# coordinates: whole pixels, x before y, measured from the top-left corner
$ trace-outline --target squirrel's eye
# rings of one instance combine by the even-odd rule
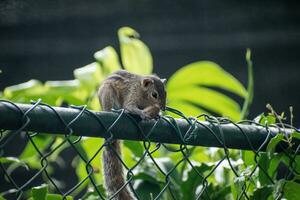
[[[153,98],[157,99],[158,95],[156,92],[153,92],[152,95]]]

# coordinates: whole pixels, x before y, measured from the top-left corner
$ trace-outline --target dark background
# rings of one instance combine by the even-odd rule
[[[213,60],[246,84],[247,80],[247,73],[244,53],[247,47],[252,49],[254,66],[255,82],[255,93],[254,104],[251,109],[251,117],[265,111],[265,103],[271,103],[277,111],[288,111],[288,106],[293,104],[298,126],[300,125],[299,87],[300,59],[299,55],[300,39],[300,1],[276,1],[272,0],[264,1],[257,0],[247,1],[230,0],[226,1],[213,1],[169,0],[165,1],[153,0],[132,0],[128,1],[116,0],[103,1],[61,0],[42,1],[30,0],[0,0],[0,68],[4,72],[0,76],[0,90],[7,86],[26,81],[33,78],[41,80],[60,80],[73,78],[72,70],[94,61],[92,54],[108,45],[112,45],[118,50],[118,43],[116,31],[121,27],[127,25],[132,27],[142,34],[142,39],[150,48],[153,54],[156,73],[164,77],[168,77],[177,69],[186,64],[200,60]]]

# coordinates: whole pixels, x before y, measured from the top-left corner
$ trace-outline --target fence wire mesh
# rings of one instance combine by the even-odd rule
[[[193,118],[186,117],[176,109],[167,108],[168,112],[178,116],[190,126],[183,133],[177,120],[169,116],[162,116],[151,122],[151,128],[146,132],[137,119],[121,110],[114,111],[119,116],[110,124],[105,124],[104,118],[89,110],[85,106],[71,107],[79,111],[68,122],[52,107],[39,101],[32,103],[26,111],[20,108],[20,104],[1,100],[0,105],[8,108],[19,116],[18,120],[21,125],[10,130],[0,127],[0,143],[1,193],[2,197],[10,199],[27,199],[31,188],[44,182],[48,183],[53,193],[62,195],[62,199],[68,199],[68,194],[77,198],[82,198],[83,193],[87,192],[88,185],[92,187],[94,194],[100,199],[113,199],[116,194],[108,197],[99,185],[103,183],[95,178],[95,174],[102,176],[102,171],[93,163],[100,163],[99,156],[105,147],[110,147],[112,140],[119,139],[112,130],[119,125],[120,120],[125,114],[127,120],[134,124],[139,131],[136,143],[142,144],[143,149],[130,165],[121,157],[117,153],[115,154],[123,165],[126,172],[126,183],[117,191],[129,186],[137,199],[145,199],[136,189],[136,184],[145,165],[156,171],[160,177],[157,181],[161,186],[158,192],[150,194],[151,199],[183,199],[179,191],[184,189],[187,180],[183,180],[181,186],[176,185],[175,181],[178,170],[181,176],[198,180],[193,187],[197,188],[194,197],[198,199],[218,199],[216,194],[211,194],[211,187],[220,174],[228,173],[229,182],[240,184],[234,198],[239,199],[254,199],[248,192],[251,187],[258,187],[256,179],[259,172],[264,178],[265,182],[272,184],[279,178],[289,180],[299,176],[299,165],[296,158],[300,147],[299,143],[288,141],[287,144],[279,143],[274,151],[279,151],[286,157],[284,169],[274,177],[274,172],[280,168],[270,170],[260,158],[266,156],[266,147],[275,136],[274,132],[270,131],[272,127],[278,130],[278,134],[288,138],[291,131],[299,133],[298,129],[289,125],[281,123],[270,126],[251,121],[243,121],[235,123],[226,118],[214,117],[203,114]],[[105,130],[103,134],[106,139],[103,143],[99,143],[92,155],[87,156],[80,145],[85,139],[84,135],[75,135],[72,127],[84,114],[90,116]],[[52,160],[53,155],[64,154],[64,162],[73,162],[66,155],[72,151],[77,157],[77,163],[84,162],[86,176],[78,178],[74,173],[76,183],[63,185],[53,171],[53,168],[59,168],[59,157],[55,156],[56,160]],[[51,110],[65,130],[61,135],[46,133],[42,131],[28,131],[32,124],[30,113],[34,112],[41,105]],[[242,165],[240,157],[245,156],[240,150],[229,150],[228,144],[221,125],[232,125],[240,132],[239,137],[243,137],[247,141],[248,151],[253,156],[248,158],[247,164],[244,158]],[[180,140],[180,144],[174,145],[154,141],[151,136],[161,121],[169,126]],[[213,137],[219,148],[210,148],[191,145],[189,141],[196,138],[194,130],[200,127],[204,128]],[[244,125],[260,127],[266,132],[262,141],[259,145],[249,138],[242,127]],[[39,166],[27,165],[31,160],[11,162],[13,156],[18,157],[25,147],[30,146],[35,152],[26,152],[34,156],[39,162]],[[201,157],[197,163],[194,158],[202,151],[209,151],[210,155],[217,154],[218,159],[211,163],[201,163]],[[165,167],[161,163],[163,156],[172,157],[174,153],[172,167]],[[273,198],[278,199],[282,198],[284,194],[283,186]],[[26,170],[16,173],[15,169],[24,164]],[[79,189],[85,187],[85,192],[77,193]],[[61,172],[67,174],[71,168],[65,167],[66,172]],[[45,126],[53,126],[50,120]],[[157,156],[157,152],[163,152],[161,157]],[[46,145],[40,141],[47,140]],[[236,144],[238,148],[242,144]],[[187,175],[185,169],[189,169]],[[133,148],[141,147],[137,145]]]

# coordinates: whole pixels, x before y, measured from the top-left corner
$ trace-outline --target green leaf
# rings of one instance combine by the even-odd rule
[[[287,200],[298,200],[300,196],[300,184],[292,181],[287,181],[285,185],[284,186],[283,190],[284,192],[284,196],[285,196]]]
[[[243,191],[243,186],[246,185],[246,188],[251,175],[252,169],[249,165],[248,167],[242,170],[238,177],[234,177],[234,187],[231,187],[234,198],[238,198],[242,193]]]
[[[140,199],[153,199],[158,195],[161,190],[160,185],[156,183],[145,181],[138,180],[137,182],[136,180],[136,191]]]
[[[123,27],[119,29],[118,34],[119,39],[120,43],[121,58],[124,68],[129,71],[135,73],[143,75],[150,74],[152,73],[153,65],[152,57],[151,53],[149,49],[142,41],[138,39],[139,35],[135,30],[129,27]]]
[[[250,198],[252,200],[265,199],[265,200],[269,198],[272,194],[273,190],[273,187],[268,185],[269,186],[259,187],[261,188],[256,188],[253,194]]]
[[[209,199],[216,199],[214,200],[223,199],[229,199],[225,197],[230,194],[231,190],[231,189],[230,185],[224,186],[220,185],[218,186],[214,186],[211,184],[210,183],[208,190],[209,188],[209,192],[207,193],[211,194],[212,198]]]
[[[275,149],[278,143],[282,141],[284,139],[284,135],[282,134],[277,134],[276,136],[271,139],[267,146],[267,147],[266,151],[269,159],[272,159],[273,155],[274,155]]]
[[[193,103],[191,104],[197,105],[222,116],[230,116],[232,119],[237,120],[240,118],[240,112],[241,112],[239,104],[235,102],[235,101],[223,94],[214,90],[202,87],[199,87],[191,85],[188,89],[184,90],[179,90],[176,92],[172,92],[168,94],[168,98],[172,100],[173,99],[180,100],[178,101]],[[221,106],[215,106],[217,105],[223,105]]]
[[[135,183],[139,183],[142,181],[153,185],[163,186],[166,180],[166,178],[157,168],[153,168],[154,164],[150,159],[148,162],[146,159],[143,165],[138,165],[134,170],[134,174],[136,174],[134,177]],[[170,182],[171,180],[170,186],[174,192],[180,192],[180,178],[178,173],[176,169],[174,169],[174,164],[171,159],[167,158],[156,158],[155,160],[158,165],[165,174],[169,174]],[[170,195],[168,192],[165,192],[161,198],[162,199]],[[154,196],[152,197],[155,197],[156,193],[152,192]]]
[[[272,179],[275,179],[276,177],[277,171],[279,170],[277,170],[279,165],[282,161],[283,159],[283,155],[275,155],[269,162],[269,166],[267,170],[268,173]]]
[[[242,150],[242,159],[244,162],[246,166],[252,166],[250,165],[254,166],[256,164],[255,159],[255,153],[251,151]]]
[[[45,135],[39,134],[32,138],[35,144],[38,148],[39,150],[43,152],[43,151],[52,140],[53,142],[53,137]],[[37,156],[38,154],[38,153],[33,144],[29,141],[19,157],[21,160],[27,159],[33,156]]]
[[[75,78],[80,81],[83,86],[90,88],[88,89],[94,90],[104,78],[105,77],[103,73],[99,64],[95,62],[93,63],[92,63],[83,67],[75,69],[73,72]]]
[[[140,157],[142,156],[144,152],[144,148],[141,144],[140,142],[125,140],[123,143],[124,146],[131,150],[131,151],[136,157]]]
[[[123,159],[127,166],[127,167],[131,168],[134,167],[137,161],[137,158],[130,149],[126,147],[127,148],[122,148],[122,155]]]
[[[46,199],[47,200],[63,200],[63,196],[58,194],[47,194]],[[73,197],[69,196],[66,196],[66,200],[73,200]]]
[[[207,115],[207,112],[206,112],[200,108],[193,104],[188,103],[183,101],[171,100],[168,102],[168,106],[176,109],[181,111],[184,115],[189,116],[196,116],[200,114],[206,113]],[[174,114],[171,112],[167,112],[167,114],[175,118],[178,118],[178,115]]]
[[[81,199],[84,200],[98,200],[100,199],[98,194],[94,187],[92,187],[88,188],[88,191],[83,195]],[[96,185],[98,189],[98,190],[104,198],[105,196],[106,198],[105,193],[105,189],[103,185],[101,184],[97,185]]]
[[[168,81],[167,85],[168,91],[178,91],[179,89],[188,88],[192,85],[205,86],[211,86],[220,88],[236,94],[242,97],[246,97],[247,92],[241,83],[230,74],[221,68],[220,66],[213,62],[209,61],[200,61],[198,62],[192,63],[183,67],[173,74],[172,76]]]
[[[107,75],[110,74],[115,71],[122,69],[122,68],[119,61],[118,56],[114,48],[110,46],[108,46],[101,50],[96,52],[94,55],[94,57],[96,60],[101,66],[103,73],[103,74]]]
[[[16,166],[21,166],[27,169],[28,171],[29,169],[29,168],[26,163],[20,160],[18,159],[20,158],[12,157],[0,157],[0,163],[5,164],[9,164],[13,163],[18,165]]]
[[[95,92],[92,96],[87,103],[87,108],[91,110],[100,111],[101,109],[101,108],[98,97],[96,90]]]
[[[293,138],[295,138],[300,140],[300,133],[295,131],[291,134],[292,139]]]
[[[76,105],[80,105],[85,104],[85,102],[89,95],[91,91],[92,90],[86,87],[85,87],[81,84],[79,80],[67,80],[63,81],[49,81],[45,82],[45,88],[47,91],[47,95],[49,95],[56,98],[56,105],[60,105],[61,101],[66,101],[70,104]]]
[[[5,198],[0,195],[0,200],[7,200]]]
[[[3,93],[5,98],[9,99],[14,101],[23,102],[30,100],[34,97],[36,97],[41,96],[44,92],[45,91],[43,86],[41,82],[37,80],[31,80],[24,83],[19,84],[11,86],[5,88]]]
[[[161,172],[158,169],[153,167],[154,164],[152,160],[145,160],[145,162],[143,162],[135,168],[134,167],[134,172],[135,176],[132,178],[135,180],[141,180],[155,183],[159,182],[163,182],[165,181],[165,177],[161,175],[160,176]],[[161,163],[159,159],[158,158],[158,162],[160,162],[160,167],[164,167],[163,168],[165,171],[164,164]]]
[[[156,183],[160,180],[157,180],[157,176],[156,178],[157,174],[156,171],[149,169],[145,170],[144,172],[140,172],[134,176],[134,180],[138,180],[140,179],[144,181],[153,182],[151,183]]]
[[[56,90],[56,93],[59,94],[64,94],[66,92],[72,92],[80,88],[81,85],[79,81],[77,80],[65,80],[61,81],[49,81],[45,82],[45,85],[47,89],[52,89]]]
[[[19,156],[20,159],[28,164],[31,168],[40,169],[41,167],[40,156],[34,146],[29,140],[22,152]],[[47,135],[41,134],[39,134],[32,138],[32,139],[36,146],[38,147],[39,151],[44,152],[46,148],[47,149],[49,144],[55,139],[55,137]],[[55,153],[51,155],[48,159],[49,160],[55,156],[53,155],[57,155],[58,151],[55,152]]]
[[[24,163],[22,161],[15,157],[0,157],[0,163],[4,164],[9,163],[15,162],[20,163]]]
[[[4,98],[17,102],[27,102],[31,100],[36,100],[40,98],[46,103],[53,105],[59,105],[63,100],[67,101],[71,104],[83,105],[85,101],[89,94],[88,88],[82,86],[78,80],[58,81],[47,81],[44,86],[40,81],[34,80],[30,80],[30,81],[16,85],[8,87],[4,89]]]
[[[269,125],[277,123],[276,122],[276,118],[272,113],[271,115],[270,113],[266,115],[262,114],[255,118],[255,121],[265,126],[265,125]]]
[[[34,186],[31,190],[31,194],[34,200],[45,200],[46,198],[46,196],[48,192],[48,186],[47,184],[43,184],[43,185],[35,187]]]
[[[83,155],[86,157],[86,160],[90,160],[96,154],[97,150],[101,147],[103,143],[103,139],[99,138],[83,138],[78,146],[78,149],[81,153]],[[96,182],[102,182],[103,176],[101,172],[102,168],[101,162],[102,158],[102,154],[100,151],[97,155],[90,163],[92,166],[94,171],[92,175],[94,179],[95,177]],[[74,161],[73,162],[75,166],[76,170],[76,173],[80,181],[81,180],[82,180],[88,175],[86,169],[86,164],[82,160],[75,157]]]
[[[194,161],[203,162],[210,162],[212,161],[212,157],[211,159],[210,157],[207,153],[207,149],[205,148],[197,147],[195,148],[194,148],[192,152],[190,151],[191,155],[190,153],[189,159]],[[179,156],[181,159],[182,154],[180,152],[177,157]],[[173,156],[171,155],[175,153],[173,153],[172,152],[170,156]]]
[[[174,163],[170,158],[166,157],[163,157],[155,159],[156,162],[164,172],[166,174],[170,173],[169,175],[174,181],[179,182],[180,180],[180,176],[177,170],[175,169],[174,168],[175,164]],[[159,178],[165,179],[165,176],[163,176]]]
[[[241,116],[241,110],[240,106],[237,102],[213,88],[219,88],[228,91],[244,98],[247,96],[247,92],[241,83],[230,74],[225,71],[218,65],[209,61],[200,61],[188,65],[178,70],[169,80],[166,87],[168,94],[169,106],[171,105],[177,108],[187,108],[181,111],[186,115],[198,115],[202,108],[211,113],[216,113],[223,116],[227,116],[234,120],[239,120]]]
[[[259,180],[261,185],[263,186],[267,185],[271,183],[267,175],[268,174],[269,175],[268,171],[270,163],[270,161],[266,153],[260,153],[259,159],[258,163],[260,167],[259,168],[259,176],[258,174]],[[266,175],[265,173],[266,171],[267,173]]]
[[[206,164],[203,163],[199,166],[194,166],[194,168],[191,168],[187,170],[185,170],[185,174],[183,182],[181,183],[181,187],[183,195],[183,199],[187,200],[191,199],[195,199],[197,195],[196,190],[198,186],[203,185],[204,177],[212,170],[213,166],[213,165],[210,166]],[[199,172],[202,175],[198,175]],[[197,172],[198,170],[198,174]]]

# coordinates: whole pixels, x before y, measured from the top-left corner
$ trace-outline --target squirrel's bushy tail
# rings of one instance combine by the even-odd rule
[[[110,146],[106,146],[103,153],[103,163],[105,182],[106,188],[110,197],[113,195],[125,185],[125,180],[123,170],[123,166],[121,162],[118,158],[116,154],[117,153],[121,158],[121,152],[120,141],[116,140],[112,142]],[[126,186],[114,196],[113,200],[137,200],[133,196],[128,187],[129,186]]]

